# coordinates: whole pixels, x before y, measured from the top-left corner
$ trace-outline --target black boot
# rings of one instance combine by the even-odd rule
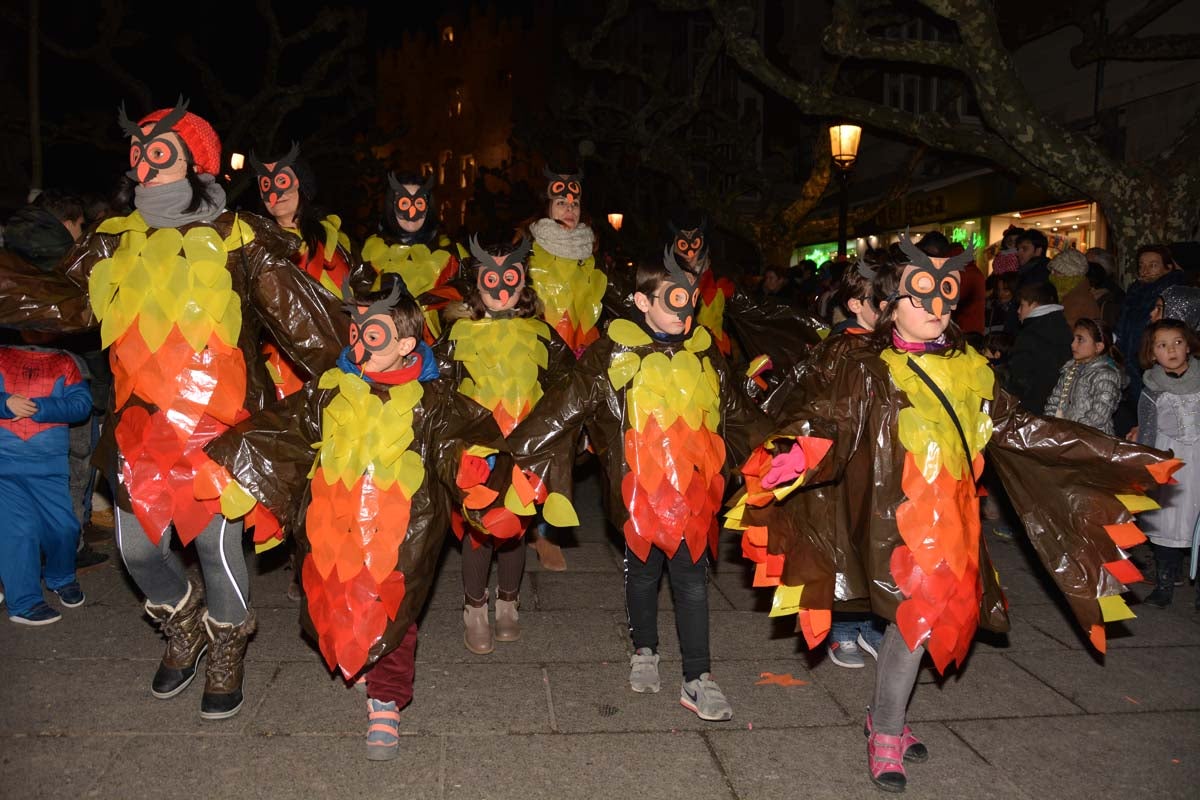
[[[1173,597],[1175,575],[1178,569],[1180,560],[1180,550],[1177,548],[1155,545],[1154,549],[1155,559],[1155,589],[1144,599],[1145,603],[1161,608],[1165,608],[1171,604]]]

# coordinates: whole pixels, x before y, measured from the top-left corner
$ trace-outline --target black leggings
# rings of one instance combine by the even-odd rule
[[[685,681],[695,680],[702,674],[710,671],[709,618],[707,587],[709,557],[706,549],[697,562],[693,563],[686,541],[682,542],[673,557],[668,561],[664,552],[653,545],[644,562],[626,546],[624,564],[626,601],[631,637],[635,649],[648,648],[656,652],[659,643],[657,623],[657,602],[660,579],[666,567],[669,576]]]
[[[208,611],[214,621],[236,625],[244,621],[248,613],[249,591],[248,569],[242,546],[242,520],[231,521],[218,513],[194,541],[205,586]],[[172,532],[170,528],[164,532],[157,546],[152,543],[133,514],[116,508],[115,529],[117,547],[132,578],[149,601],[157,605],[176,605],[188,591],[183,560],[171,547]]]
[[[462,543],[462,572],[464,593],[468,599],[478,602],[486,598],[492,554],[496,551],[498,566],[498,591],[509,595],[515,595],[519,590],[524,571],[526,555],[523,536],[500,541],[496,547],[493,537],[487,537],[487,543],[474,546],[479,540],[472,541],[469,533],[464,535]]]

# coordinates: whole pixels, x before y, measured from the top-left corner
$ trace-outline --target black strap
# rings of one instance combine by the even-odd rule
[[[914,372],[931,390],[944,407],[951,419],[959,435],[966,458],[968,470],[972,468],[973,458],[963,428],[947,397],[932,379],[918,365],[913,358],[907,357],[907,363]]]

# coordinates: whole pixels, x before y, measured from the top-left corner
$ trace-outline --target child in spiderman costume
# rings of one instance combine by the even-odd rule
[[[878,652],[875,691],[865,719],[869,777],[885,791],[904,791],[907,764],[929,759],[929,752],[906,723],[906,709],[925,652],[940,672],[965,661],[978,626],[1001,632],[1008,630],[1007,603],[981,533],[976,485],[984,467],[984,450],[1002,481],[1036,550],[1096,649],[1105,650],[1105,622],[1133,617],[1120,595],[1142,577],[1123,550],[1146,539],[1133,523],[1133,512],[1157,507],[1144,493],[1181,466],[1169,453],[1122,441],[1078,423],[1030,414],[998,386],[986,360],[964,342],[949,316],[959,297],[958,262],[927,256],[904,237],[900,243],[909,263],[877,268],[872,297],[880,312],[871,346],[844,353],[825,388],[789,407],[776,433],[742,466],[746,486],[727,515],[728,526],[743,529],[743,553],[756,563],[755,586],[777,585],[771,614],[798,614],[798,629],[813,648],[828,634],[834,605],[859,602],[890,622]],[[832,482],[854,503],[834,514],[813,514],[811,505],[791,501]]]
[[[86,602],[75,575],[76,549],[79,527],[70,492],[68,460],[69,446],[68,425],[89,418],[92,409],[91,392],[73,356],[65,351],[23,346],[0,346],[0,504],[10,513],[0,529],[0,580],[7,595],[8,615],[14,623],[36,626],[56,623],[62,615],[44,602],[42,579],[65,607],[74,608]]]
[[[388,760],[398,755],[400,710],[412,700],[417,619],[428,595],[453,509],[480,531],[523,529],[524,524],[512,510],[512,458],[495,450],[503,439],[491,414],[441,377],[431,349],[421,339],[425,319],[419,306],[395,276],[389,276],[383,290],[356,298],[346,289],[350,310],[349,346],[342,351],[335,366],[297,392],[239,424],[208,445],[206,453],[230,472],[240,486],[278,515],[299,506],[296,536],[304,594],[300,622],[317,643],[327,666],[351,681],[364,674],[368,701],[367,759]]]

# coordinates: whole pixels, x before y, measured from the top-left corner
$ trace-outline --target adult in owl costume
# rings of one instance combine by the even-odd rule
[[[506,435],[533,412],[549,388],[568,379],[576,361],[573,353],[556,331],[540,318],[541,303],[526,279],[525,263],[532,247],[526,238],[516,247],[505,245],[484,250],[474,238],[470,241],[471,262],[467,265],[473,279],[464,302],[450,308],[447,336],[435,348],[443,371],[459,392],[489,409],[501,432]],[[495,641],[512,642],[520,638],[519,591],[525,565],[524,528],[488,532],[464,526],[456,517],[454,530],[463,541],[464,641],[468,650],[479,655],[493,652]],[[576,514],[562,495],[548,496],[543,478],[531,476],[525,501],[530,515],[537,504],[549,522],[558,526],[578,525]],[[494,632],[488,617],[488,578],[493,551],[499,563]]]
[[[812,648],[828,633],[832,608],[861,601],[891,623],[879,649],[875,695],[866,718],[869,777],[884,789],[901,792],[906,784],[905,762],[923,761],[929,754],[904,721],[923,653],[928,652],[939,671],[964,662],[978,625],[995,632],[1008,630],[1007,603],[981,535],[977,486],[986,454],[1002,481],[1036,550],[1096,650],[1105,649],[1104,623],[1133,617],[1120,595],[1142,578],[1124,551],[1145,539],[1133,522],[1133,512],[1156,507],[1145,491],[1167,481],[1180,464],[1169,453],[1119,440],[1077,423],[1030,414],[998,386],[985,358],[965,344],[949,316],[959,297],[959,262],[930,257],[902,238],[908,265],[878,270],[873,295],[881,312],[873,346],[845,352],[826,388],[793,407],[777,432],[742,465],[746,486],[727,515],[729,527],[743,529],[743,553],[756,563],[755,586],[777,586],[771,614],[798,614],[798,628]],[[843,512],[822,514],[802,501],[808,485],[819,487],[835,481],[852,504]]]
[[[412,295],[418,300],[425,314],[426,327],[423,339],[430,345],[442,334],[440,313],[450,303],[461,300],[461,294],[454,284],[459,275],[460,265],[458,251],[449,238],[438,233],[438,222],[433,193],[435,177],[432,173],[426,180],[412,173],[389,173],[385,207],[380,220],[379,231],[364,242],[354,281],[378,290],[385,275],[398,274]]]
[[[256,177],[256,185],[266,213],[285,231],[301,240],[293,258],[297,267],[305,272],[339,300],[342,296],[342,286],[348,280],[353,262],[352,245],[339,216],[325,213],[316,205],[317,181],[309,163],[301,154],[300,146],[294,141],[287,153],[264,163],[252,150],[248,160]],[[309,376],[297,370],[274,343],[267,341],[264,345],[267,367],[279,398],[297,391]]]
[[[569,465],[573,462],[577,435],[586,427],[608,486],[605,502],[609,522],[625,535],[627,591],[636,673],[652,664],[653,677],[630,676],[633,691],[657,691],[657,586],[668,561],[682,649],[685,690],[694,683],[713,699],[720,693],[709,672],[706,572],[710,557],[716,554],[720,512],[729,471],[770,428],[770,422],[749,401],[706,328],[695,323],[695,286],[666,252],[658,265],[639,265],[635,298],[637,318],[612,320],[605,333],[586,350],[569,381],[546,395],[536,410],[509,435],[508,443],[519,463],[549,477],[549,491],[570,491]],[[722,695],[712,708],[696,711],[706,720],[728,719],[732,713]]]
[[[403,291],[402,281],[385,278],[385,290],[350,299],[350,343],[333,367],[296,394],[246,420],[209,445],[208,454],[229,470],[241,487],[278,514],[298,505],[303,523],[295,527],[304,592],[300,622],[315,640],[328,667],[350,680],[364,672],[371,724],[367,738],[367,757],[381,760],[397,755],[399,711],[411,700],[417,618],[426,600],[454,507],[483,531],[491,524],[502,530],[521,527],[519,502],[511,483],[512,459],[494,448],[503,439],[491,415],[440,375],[435,357],[421,338],[425,320],[417,302]]]
[[[145,609],[167,637],[167,649],[151,685],[156,698],[175,697],[192,682],[200,657],[207,652],[201,716],[209,720],[231,717],[242,707],[243,661],[249,636],[255,628],[241,535],[244,522],[262,539],[278,534],[278,521],[242,491],[202,452],[205,444],[259,408],[272,391],[261,362],[260,343],[268,334],[297,365],[316,375],[331,365],[346,335],[345,314],[328,293],[291,262],[298,241],[259,215],[225,211],[223,189],[215,181],[222,152],[216,131],[182,102],[131,122],[122,109],[118,119],[130,142],[130,175],[136,182],[133,214],[106,219],[66,257],[61,273],[35,276],[0,275],[0,324],[71,331],[99,326],[114,374],[114,392],[96,459],[116,491],[116,543],[131,576],[145,596]],[[190,580],[171,544],[172,529],[183,545],[195,543],[203,581]]]

